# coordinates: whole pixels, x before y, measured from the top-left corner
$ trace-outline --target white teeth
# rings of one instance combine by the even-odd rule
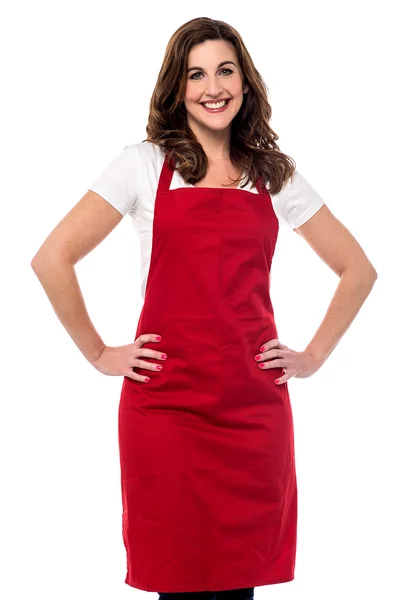
[[[227,101],[222,101],[224,102],[214,103],[204,103],[204,106],[208,108],[215,109],[223,107],[226,103],[227,105]]]

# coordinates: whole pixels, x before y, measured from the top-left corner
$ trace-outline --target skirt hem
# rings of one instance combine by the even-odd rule
[[[211,591],[208,587],[201,584],[190,586],[165,586],[159,585],[155,586],[149,585],[145,585],[139,582],[131,580],[127,576],[125,579],[125,583],[131,587],[144,591],[160,593],[161,592],[165,593],[184,592],[201,592],[210,591],[214,592],[223,591],[230,589],[237,589],[253,587],[260,587],[266,585],[271,585],[290,582],[294,580],[294,575],[277,577],[268,578],[264,578],[255,582],[247,582],[239,584],[233,584],[229,583],[227,587],[218,585],[214,586]]]

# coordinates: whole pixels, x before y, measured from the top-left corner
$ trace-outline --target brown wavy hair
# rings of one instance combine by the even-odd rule
[[[178,28],[168,42],[163,61],[150,102],[150,110],[146,130],[147,138],[143,140],[160,146],[167,158],[169,164],[173,164],[186,183],[194,184],[205,177],[208,166],[207,156],[187,122],[187,113],[184,101],[187,79],[188,55],[192,47],[208,40],[224,40],[234,47],[244,78],[244,83],[248,83],[249,91],[244,95],[242,105],[231,123],[230,150],[230,159],[234,167],[247,174],[246,185],[250,179],[253,183],[260,177],[261,183],[272,194],[279,192],[285,183],[294,173],[296,166],[294,159],[281,152],[276,142],[279,137],[272,129],[269,123],[272,112],[268,99],[267,88],[260,73],[256,69],[240,35],[233,27],[222,21],[204,17],[192,19]],[[233,180],[236,184],[246,176]]]

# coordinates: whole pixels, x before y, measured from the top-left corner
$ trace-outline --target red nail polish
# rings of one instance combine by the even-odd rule
[[[158,340],[158,341],[162,339],[162,337],[160,336],[156,336],[156,340]]]
[[[149,382],[150,380],[150,378],[146,377],[145,380],[145,382]]]
[[[259,355],[255,356],[256,361],[257,360],[260,360],[261,356],[260,358],[260,355]]]
[[[278,384],[280,383],[280,380],[275,380],[275,383]]]
[[[262,352],[266,349],[265,348],[263,345],[260,349],[261,353]]]
[[[262,367],[264,366],[264,363],[259,363],[259,366]]]

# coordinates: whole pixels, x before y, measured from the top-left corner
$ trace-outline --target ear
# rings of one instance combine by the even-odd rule
[[[244,94],[248,92],[249,90],[250,89],[248,84],[246,84],[243,89],[243,92]]]

